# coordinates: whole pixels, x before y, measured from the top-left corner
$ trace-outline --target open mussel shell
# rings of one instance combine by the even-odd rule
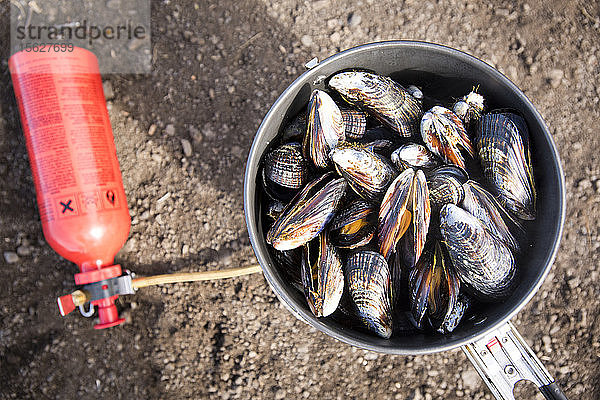
[[[451,111],[441,106],[435,106],[423,115],[420,126],[421,136],[428,149],[448,163],[457,165],[464,169],[465,165],[465,159],[461,153],[461,149],[466,151],[473,157],[475,154],[462,121]]]
[[[343,293],[344,283],[344,276],[342,268],[342,262],[336,250],[329,242],[327,233],[323,232],[317,237],[303,247],[302,266],[302,279],[305,295],[310,308],[316,317],[324,317],[333,313],[337,308]]]
[[[510,293],[516,272],[516,264],[510,249],[488,232],[479,220],[466,211],[453,204],[447,204],[440,210],[440,231],[449,253],[451,259],[459,278],[468,292],[481,301],[493,301],[506,298]]]
[[[412,220],[412,214],[409,209],[410,197],[412,190],[412,184],[415,174],[414,170],[409,168],[400,174],[392,183],[385,194],[380,208],[379,215],[378,241],[381,253],[387,260],[394,250],[397,243],[407,230]]]
[[[338,73],[331,77],[328,85],[341,94],[345,100],[365,110],[398,133],[401,137],[409,137],[415,135],[418,131],[418,123],[423,113],[420,101],[414,97],[400,85],[390,78],[365,71],[348,71]]]
[[[475,140],[484,175],[493,189],[501,204],[520,218],[526,220],[534,220],[536,215],[535,206],[536,195],[529,149],[527,127],[523,118],[513,113],[501,112],[492,112],[483,116]]]
[[[377,213],[375,208],[369,203],[363,200],[356,200],[336,214],[331,223],[329,229],[331,240],[337,247],[353,249],[368,244],[374,236],[377,226]]]
[[[367,116],[364,112],[357,110],[350,109],[346,109],[342,108],[340,111],[344,122],[345,133],[346,139],[359,139],[363,137],[366,131],[367,123]]]
[[[427,179],[427,183],[429,191],[430,200],[432,209],[437,213],[445,204],[458,204],[463,201],[464,195],[463,185],[468,179],[467,173],[461,168],[455,166],[447,165],[433,170],[429,175]]]
[[[475,181],[468,181],[463,185],[464,193],[464,198],[460,206],[482,222],[486,229],[498,240],[502,242],[514,251],[519,251],[519,246],[517,241],[510,231],[502,217],[501,211],[502,207],[495,198]],[[505,211],[504,215],[507,215]]]
[[[392,321],[390,303],[390,273],[386,260],[379,254],[372,251],[356,251],[349,256],[345,265],[345,275],[349,293],[355,306],[359,318],[367,329],[384,338],[390,338],[392,331]]]
[[[411,167],[400,174],[392,183],[385,194],[380,208],[379,215],[378,241],[381,254],[388,260],[399,240],[408,231],[411,236],[410,249],[414,263],[418,260],[423,249],[428,232],[431,212],[430,207],[429,193],[424,173],[420,170],[415,171]]]
[[[338,173],[344,177],[352,189],[359,195],[366,200],[374,203],[379,201],[396,175],[395,169],[387,159],[362,145],[346,143],[342,143],[330,152],[330,156]]]
[[[391,160],[400,171],[402,171],[407,168],[424,169],[430,169],[438,167],[442,164],[440,159],[439,159],[424,146],[416,143],[408,143],[401,146],[392,152],[391,156]]]
[[[268,194],[274,198],[286,202],[290,200],[302,188],[309,178],[308,164],[302,154],[301,145],[298,143],[290,143],[279,146],[268,154],[265,159],[263,170],[263,184]]]
[[[312,94],[308,105],[307,126],[307,131],[303,142],[305,158],[311,159],[317,168],[326,169],[329,163],[329,152],[337,146],[338,142],[345,140],[345,133],[344,122],[341,111],[332,98],[326,92],[319,90],[314,90]]]
[[[440,243],[436,241],[422,255],[409,275],[409,286],[411,310],[417,328],[424,328],[427,321],[442,321],[435,325],[442,325],[447,315],[454,313],[460,289],[460,281],[455,273],[446,253]]]
[[[459,99],[453,106],[453,111],[462,121],[467,128],[470,125],[479,121],[485,109],[485,101],[483,96],[477,92],[475,87],[471,92]]]
[[[343,178],[337,178],[333,173],[329,172],[308,184],[288,205],[269,230],[266,237],[267,242],[278,250],[287,250],[299,247],[316,237],[322,231],[333,216],[337,209],[341,199],[345,193],[347,185]]]

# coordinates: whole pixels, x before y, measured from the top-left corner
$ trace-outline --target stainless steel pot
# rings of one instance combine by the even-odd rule
[[[354,346],[382,353],[412,355],[436,352],[462,347],[496,397],[500,399],[511,399],[514,384],[521,379],[532,380],[548,399],[566,399],[546,370],[509,321],[536,293],[550,269],[556,254],[563,227],[565,211],[564,179],[558,154],[551,136],[539,113],[523,93],[508,79],[489,65],[474,57],[454,49],[430,43],[409,41],[392,41],[369,44],[346,50],[312,66],[292,83],[279,97],[263,120],[255,138],[249,155],[245,177],[244,195],[245,215],[251,242],[256,256],[271,287],[281,301],[296,317],[328,335]],[[409,337],[393,337],[387,340],[348,328],[330,319],[317,319],[309,309],[303,295],[287,282],[269,253],[262,228],[259,195],[261,188],[257,179],[261,157],[279,132],[307,103],[311,93],[315,88],[323,89],[325,79],[335,72],[347,68],[366,68],[404,82],[409,82],[423,87],[423,92],[442,99],[468,92],[477,84],[490,102],[490,108],[509,107],[519,110],[528,122],[536,185],[538,190],[537,219],[527,233],[532,246],[524,250],[519,260],[520,281],[510,298],[500,304],[489,304],[484,313],[487,318],[477,323],[466,321],[448,336],[419,334]]]

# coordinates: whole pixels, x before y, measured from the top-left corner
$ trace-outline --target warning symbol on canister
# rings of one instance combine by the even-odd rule
[[[119,207],[119,205],[118,198],[115,191],[111,189],[108,189],[103,192],[102,192],[101,196],[103,200],[103,205],[105,209],[115,209]]]
[[[93,192],[88,192],[84,193],[79,193],[79,204],[81,205],[81,209],[82,214],[86,214],[92,212],[96,212],[101,209],[101,203],[99,202],[97,193]]]
[[[79,214],[79,209],[78,211],[77,203],[74,196],[68,196],[70,197],[58,198],[55,203],[57,207],[59,217],[65,217],[74,216]]]

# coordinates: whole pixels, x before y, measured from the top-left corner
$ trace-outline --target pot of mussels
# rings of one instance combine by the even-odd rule
[[[547,398],[565,398],[551,377],[509,320],[532,298],[549,272],[557,250],[564,222],[565,196],[563,172],[553,140],[539,113],[522,92],[500,72],[471,55],[443,46],[424,42],[396,41],[369,44],[346,50],[310,67],[283,92],[265,117],[254,140],[247,164],[244,192],[246,221],[252,246],[266,278],[279,299],[298,318],[330,336],[351,345],[381,353],[413,355],[462,348],[497,398],[512,398],[512,386],[521,379],[532,380]]]

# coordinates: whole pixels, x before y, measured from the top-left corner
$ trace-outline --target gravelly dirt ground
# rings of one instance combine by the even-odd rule
[[[566,228],[555,266],[541,289],[514,321],[571,399],[600,398],[599,282],[600,214],[600,138],[598,134],[600,6],[593,2],[440,1],[282,2],[268,0],[204,2],[166,0],[152,3],[153,74],[142,76],[105,76],[112,91],[108,103],[133,222],[130,239],[116,260],[141,275],[171,271],[204,270],[255,263],[243,220],[242,183],[246,157],[259,122],[275,99],[302,70],[302,65],[313,56],[321,58],[361,43],[387,39],[421,39],[462,49],[494,65],[524,90],[545,118],[563,158],[568,194]],[[43,240],[27,157],[7,67],[7,45],[0,47],[0,202],[2,250],[25,253],[12,265],[2,259],[0,287],[0,392],[1,398],[319,398],[476,399],[492,397],[460,351],[414,357],[377,355],[344,345],[295,320],[279,303],[260,274],[227,281],[144,289],[119,303],[128,322],[121,327],[98,332],[92,329],[92,322],[75,315],[60,319],[53,299],[72,290],[75,266],[56,255]],[[8,1],[0,2],[0,44],[8,41]],[[194,154],[184,157],[181,140],[190,140]],[[522,388],[523,398],[529,398],[532,392]],[[168,192],[170,196],[165,202],[156,202]]]

